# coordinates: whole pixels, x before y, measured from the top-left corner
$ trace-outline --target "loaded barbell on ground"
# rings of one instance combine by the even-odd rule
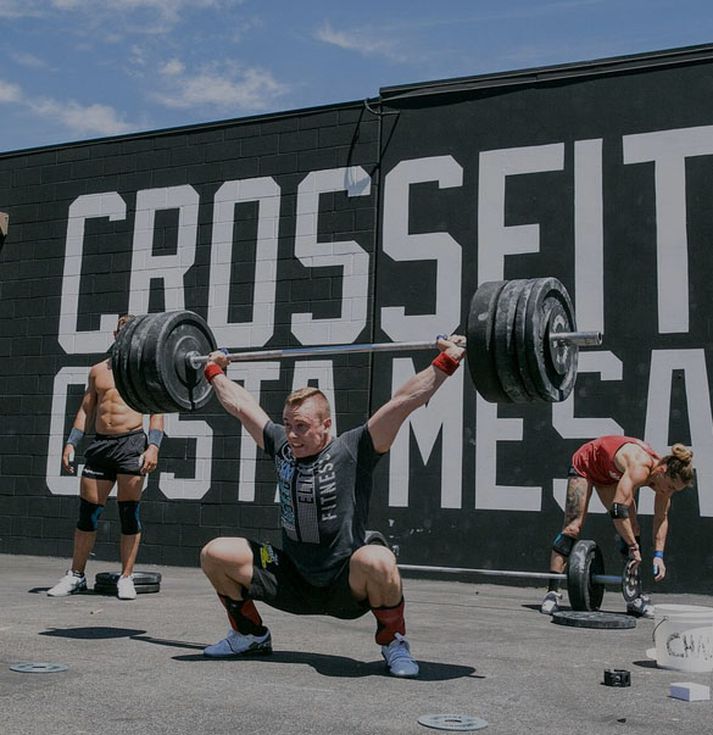
[[[564,400],[572,390],[576,379],[578,347],[602,344],[602,333],[594,331],[577,331],[571,299],[559,279],[550,277],[483,283],[472,297],[466,325],[466,351],[470,374],[475,388],[485,400],[495,403],[555,402]],[[112,368],[117,389],[127,404],[141,413],[168,413],[199,410],[211,399],[211,388],[203,374],[203,366],[218,345],[206,321],[192,310],[140,315],[121,330],[112,351]],[[410,351],[436,348],[436,341],[421,342],[375,343],[316,346],[228,353],[229,362],[252,361],[364,353]]]
[[[567,572],[563,574],[548,572],[540,572],[478,568],[465,568],[402,564],[398,564],[399,569],[403,571],[442,574],[475,575],[549,580],[554,579],[566,580],[569,601],[573,610],[584,611],[595,611],[600,608],[606,584],[619,587],[626,602],[631,602],[641,594],[641,580],[637,570],[632,570],[631,566],[627,564],[622,575],[608,575],[604,573],[604,564],[602,554],[596,542],[589,540],[579,540],[574,545],[568,559]],[[366,542],[389,546],[383,534],[377,531],[367,531]]]

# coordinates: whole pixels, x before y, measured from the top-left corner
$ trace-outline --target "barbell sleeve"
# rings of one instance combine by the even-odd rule
[[[414,341],[410,342],[378,343],[363,343],[332,345],[310,346],[291,348],[259,350],[233,353],[226,354],[229,362],[242,362],[280,359],[288,357],[317,357],[323,355],[330,355],[387,352],[400,352],[433,349],[437,348],[437,341]],[[563,341],[583,346],[600,345],[602,341],[602,333],[593,331],[577,332],[552,333],[549,339],[553,341]],[[210,357],[190,352],[186,354],[187,363],[195,370],[206,364]],[[461,346],[465,348],[467,343],[463,342]]]

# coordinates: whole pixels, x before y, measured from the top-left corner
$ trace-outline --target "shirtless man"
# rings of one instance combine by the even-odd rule
[[[60,580],[47,594],[54,597],[65,596],[86,590],[85,565],[94,546],[99,519],[111,490],[116,482],[121,531],[120,550],[122,569],[117,585],[119,598],[125,600],[136,599],[136,592],[132,575],[141,537],[139,503],[145,476],[156,468],[159,448],[163,435],[163,415],[152,415],[150,419],[148,440],[143,429],[143,416],[125,404],[115,387],[110,357],[90,368],[87,388],[64,449],[62,462],[65,469],[72,474],[75,450],[93,416],[95,437],[85,453],[85,464],[80,483],[80,500],[79,517],[75,532],[72,566]],[[114,336],[133,319],[133,315],[124,315],[119,318]]]
[[[666,573],[664,551],[668,528],[668,515],[673,495],[689,486],[693,480],[693,452],[682,444],[674,444],[670,454],[662,457],[642,440],[625,436],[604,436],[586,443],[573,454],[567,485],[564,526],[553,542],[550,565],[550,572],[560,573],[564,571],[569,554],[583,527],[593,488],[609,512],[619,536],[622,554],[636,566],[641,562],[639,527],[636,511],[635,492],[647,485],[655,493],[653,527],[653,563],[655,581],[661,581]],[[552,580],[541,606],[541,613],[550,614],[557,611],[562,597],[559,587],[559,580]],[[646,595],[641,595],[627,605],[627,612],[634,616],[653,617],[653,610]]]

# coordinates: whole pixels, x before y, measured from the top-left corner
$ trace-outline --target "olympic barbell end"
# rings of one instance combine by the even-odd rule
[[[549,338],[551,342],[557,342],[562,341],[581,346],[598,346],[602,344],[603,340],[603,334],[599,331],[576,331],[574,332],[554,332],[550,333]]]

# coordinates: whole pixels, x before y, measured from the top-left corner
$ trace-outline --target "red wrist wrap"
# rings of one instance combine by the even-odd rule
[[[441,352],[432,362],[431,364],[438,369],[450,376],[457,370],[460,364],[459,362],[444,352]]]
[[[225,374],[221,367],[215,363],[209,362],[211,363],[207,363],[204,369],[204,374],[208,382],[212,382],[215,377],[220,374]]]

